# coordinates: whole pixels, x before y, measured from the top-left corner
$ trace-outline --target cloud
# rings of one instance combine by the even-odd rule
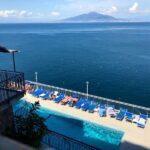
[[[113,12],[117,12],[118,10],[119,9],[115,6],[112,6],[112,10]]]
[[[16,11],[14,10],[0,10],[0,17],[5,17],[14,16],[16,13]]]
[[[74,11],[78,13],[79,14],[83,13],[87,13],[91,11],[94,11],[105,14],[110,14],[118,12],[118,10],[117,6],[113,6],[115,5],[107,7],[103,7],[99,4],[93,4],[95,3],[90,4],[86,3],[82,4],[84,3],[79,3],[75,2],[77,3],[71,3],[65,7],[64,5],[63,9],[68,11],[65,12],[72,12]]]
[[[135,2],[132,7],[129,8],[129,12],[134,13],[136,13],[139,5],[137,2]]]
[[[60,16],[60,13],[56,11],[52,11],[51,14],[51,16],[56,16],[54,17]]]
[[[113,6],[109,9],[104,9],[104,13],[109,14],[115,13],[118,12],[118,8],[116,6]]]
[[[0,10],[0,17],[3,18],[9,18],[7,17],[14,18],[20,18],[32,16],[33,13],[31,12],[29,12],[25,10],[19,10],[21,11],[17,10]]]
[[[18,11],[18,15],[21,17],[27,17],[32,16],[33,13],[32,12],[28,12],[24,10],[23,10],[19,12]]]

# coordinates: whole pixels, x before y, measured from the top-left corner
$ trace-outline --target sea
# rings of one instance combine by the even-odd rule
[[[15,55],[17,71],[21,71],[25,73],[25,79],[31,80],[35,80],[35,72],[38,72],[38,81],[43,83],[57,86],[79,91],[86,92],[86,81],[89,81],[89,93],[94,95],[101,96],[148,107],[150,107],[150,23],[35,23],[29,24],[0,24],[0,44],[9,48],[21,51]],[[0,53],[0,69],[6,69],[13,70],[12,59],[11,55]]]

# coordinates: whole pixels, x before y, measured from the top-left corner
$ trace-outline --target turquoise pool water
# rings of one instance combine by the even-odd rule
[[[39,115],[44,116],[42,117],[47,118],[46,122],[45,122],[48,128],[51,130],[62,134],[75,139],[86,143],[95,147],[99,148],[103,150],[115,150],[119,149],[119,146],[124,133],[121,131],[99,125],[89,122],[77,119],[78,118],[73,118],[70,116],[56,112],[43,108],[42,106],[39,111],[38,110]],[[25,101],[24,100],[20,100],[17,104],[15,104],[13,108],[15,112],[18,108],[19,108],[26,105],[24,105]]]

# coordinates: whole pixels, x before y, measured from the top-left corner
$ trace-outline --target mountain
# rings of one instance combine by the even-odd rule
[[[119,19],[117,19],[111,16],[102,14],[95,12],[90,12],[90,13],[78,15],[78,16],[67,18],[60,21],[63,22],[112,22],[119,21]]]

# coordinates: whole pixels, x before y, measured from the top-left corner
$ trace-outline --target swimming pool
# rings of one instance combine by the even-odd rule
[[[41,106],[39,112],[38,110],[39,115],[45,118],[47,118],[45,122],[48,128],[49,129],[56,132],[75,139],[83,142],[90,145],[103,150],[115,150],[119,149],[119,146],[124,133],[121,131],[99,125],[89,122],[78,119],[71,116],[56,112],[50,110],[42,107]],[[13,106],[14,111],[23,106],[24,106],[25,101],[23,100],[21,100]]]

